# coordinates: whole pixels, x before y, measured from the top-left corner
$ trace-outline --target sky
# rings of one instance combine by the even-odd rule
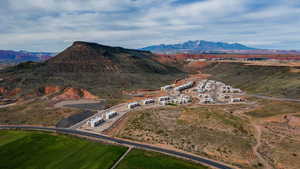
[[[0,0],[0,49],[17,50],[40,51],[58,52],[71,45],[73,41],[86,41],[95,42],[107,45],[127,47],[128,48],[139,48],[156,44],[171,44],[178,43],[190,40],[200,40],[217,41],[233,43],[241,43],[253,47],[271,49],[293,49],[300,50],[300,0]]]

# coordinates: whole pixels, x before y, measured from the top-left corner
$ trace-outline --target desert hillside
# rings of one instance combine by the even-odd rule
[[[141,88],[157,88],[162,85],[179,78],[183,77],[184,73],[174,67],[167,66],[153,59],[152,59],[154,55],[149,52],[120,48],[122,47],[112,47],[101,45],[95,43],[81,42],[74,42],[72,45],[56,56],[43,63],[37,63],[31,62],[23,63],[13,67],[2,70],[0,76],[3,80],[0,82],[0,86],[8,90],[12,90],[16,88],[20,88],[22,92],[19,94],[32,94],[36,89],[51,85],[55,86],[83,88],[98,96],[112,98],[119,97],[123,90],[127,90]]]

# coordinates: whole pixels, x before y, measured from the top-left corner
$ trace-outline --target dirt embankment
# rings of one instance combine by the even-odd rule
[[[61,86],[46,86],[44,87],[38,88],[38,89],[30,93],[24,94],[22,89],[21,88],[9,89],[2,87],[0,87],[0,94],[3,98],[18,97],[18,99],[22,98],[31,97],[29,98],[44,96],[54,101],[69,100],[87,99],[94,100],[99,98],[88,91],[89,90],[78,88],[73,88],[71,87],[65,88]]]
[[[98,97],[92,94],[88,91],[85,89],[71,88],[67,88],[63,90],[62,94],[59,95],[53,98],[55,100],[66,100],[87,99],[98,99]]]
[[[57,86],[47,86],[42,89],[43,93],[43,94],[48,95],[55,94],[53,93],[58,93],[61,89],[61,87]]]
[[[21,93],[22,90],[20,88],[16,88],[12,90],[11,90],[1,87],[0,90],[0,95],[9,96],[7,97],[12,97],[17,95]]]

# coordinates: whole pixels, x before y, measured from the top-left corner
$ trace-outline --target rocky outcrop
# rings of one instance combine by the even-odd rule
[[[81,89],[81,90],[83,94],[83,98],[88,99],[98,99],[98,97],[92,94],[88,91],[84,89]]]
[[[20,88],[16,88],[12,90],[9,90],[3,87],[0,87],[0,95],[5,96],[6,96],[10,97],[15,96],[21,93],[22,90]]]
[[[68,100],[85,99],[97,99],[98,97],[92,94],[86,90],[85,89],[71,88],[66,88],[63,92],[63,93],[53,98],[55,100]]]
[[[61,87],[57,86],[47,86],[43,88],[43,94],[48,95],[55,94],[53,93],[58,93],[61,89]]]
[[[79,99],[81,98],[80,94],[80,90],[78,89],[72,88],[68,88],[64,90],[62,94],[54,98],[58,100],[74,99]]]
[[[7,93],[7,89],[3,88],[5,87],[0,87],[0,95],[3,95]]]
[[[15,96],[21,93],[22,91],[22,89],[18,88],[16,88],[8,92],[8,95],[11,96]]]

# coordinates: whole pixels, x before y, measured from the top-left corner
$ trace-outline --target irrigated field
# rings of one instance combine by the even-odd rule
[[[0,168],[3,169],[107,169],[111,168],[116,161],[123,155],[127,149],[126,147],[104,144],[99,143],[64,135],[60,135],[53,133],[34,132],[24,131],[0,131]],[[206,169],[209,168],[202,165],[179,159],[158,153],[133,149],[118,166],[118,169],[200,169]]]
[[[195,163],[190,163],[186,161],[178,159],[174,157],[167,156],[159,153],[140,150],[135,149],[130,152],[123,160],[116,169],[207,169],[209,168]]]
[[[9,131],[0,131],[0,168],[7,169],[79,169],[107,169],[111,167],[126,150],[128,148],[119,146],[107,145],[63,135],[59,135],[37,132]]]

